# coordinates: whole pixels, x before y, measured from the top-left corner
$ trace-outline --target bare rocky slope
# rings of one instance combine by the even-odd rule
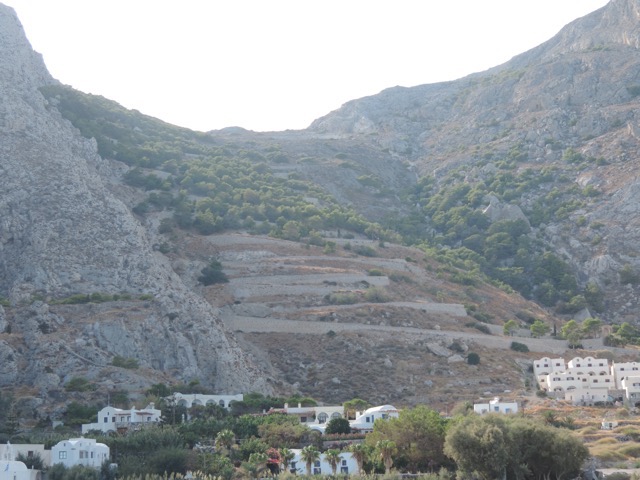
[[[108,368],[114,355],[137,358],[149,374],[143,384],[168,372],[175,378],[197,378],[221,390],[270,389],[267,381],[226,331],[213,308],[183,285],[164,257],[152,251],[146,232],[127,207],[107,189],[101,177],[110,176],[109,167],[97,154],[95,142],[82,138],[75,128],[47,105],[38,88],[55,82],[48,73],[40,56],[33,52],[14,12],[8,7],[0,6],[0,209],[0,290],[13,308],[0,310],[1,335],[0,348],[2,386],[31,385],[41,401],[63,390],[63,385],[75,376],[84,376],[101,385],[138,386],[140,374]],[[98,292],[126,297],[154,299],[122,302],[110,307],[111,314],[83,307],[55,310],[37,299]]]
[[[169,213],[162,209],[141,213],[136,209],[149,193],[122,180],[131,167],[100,146],[100,132],[84,137],[64,116],[59,94],[43,94],[41,87],[57,84],[27,41],[13,10],[0,5],[0,301],[0,386],[21,397],[20,412],[31,415],[37,404],[58,412],[66,401],[101,402],[109,391],[125,391],[137,399],[150,384],[197,381],[214,392],[302,393],[326,402],[341,402],[357,396],[376,403],[429,404],[445,409],[460,401],[508,393],[519,398],[531,395],[530,361],[544,355],[566,355],[566,342],[549,337],[533,340],[526,332],[534,317],[557,327],[569,318],[471,274],[445,258],[449,247],[433,242],[431,249],[413,248],[333,229],[321,231],[331,248],[248,233],[242,227],[204,236],[189,229],[162,230]],[[568,25],[555,38],[499,67],[452,82],[387,90],[378,95],[350,102],[301,131],[257,133],[235,128],[195,135],[163,126],[174,138],[258,157],[271,176],[313,182],[340,204],[351,207],[368,219],[392,226],[407,218],[423,223],[427,198],[407,199],[428,177],[435,186],[482,185],[490,192],[474,206],[492,221],[520,219],[532,228],[528,236],[567,261],[581,287],[594,281],[605,294],[606,306],[600,314],[608,322],[632,321],[639,301],[639,282],[619,283],[622,268],[640,271],[637,206],[639,59],[639,0],[612,0],[606,7]],[[556,185],[541,184],[514,194],[491,192],[490,181],[508,163],[509,175],[550,176],[576,186],[567,202],[579,206],[536,223],[531,212],[541,198],[554,198]],[[197,278],[210,257],[219,259],[230,282],[203,287]],[[502,336],[502,323],[515,317],[523,327],[516,340],[529,348],[529,353],[510,350],[512,338]],[[71,392],[64,388],[76,376],[94,385],[92,392]],[[137,133],[160,124],[138,114],[129,115]],[[429,219],[415,231],[433,239],[438,234]],[[71,303],[62,301],[81,294],[97,295],[95,303]],[[113,364],[115,358],[134,359],[140,368],[129,369]],[[185,164],[199,157],[193,148],[172,161]],[[169,179],[172,171],[144,166],[143,171]],[[634,358],[634,351],[610,349],[618,359]],[[464,360],[471,351],[480,354],[480,365],[470,365]],[[584,347],[602,348],[602,339],[594,339]]]

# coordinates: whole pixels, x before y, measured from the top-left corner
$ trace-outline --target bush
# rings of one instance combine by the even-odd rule
[[[470,365],[476,365],[480,364],[480,356],[476,353],[472,352],[467,355],[467,363]]]
[[[131,358],[127,358],[120,356],[115,356],[112,361],[112,365],[117,367],[129,369],[137,369],[139,366],[138,360]]]
[[[65,390],[71,392],[84,392],[92,390],[95,390],[95,385],[91,384],[86,378],[82,377],[73,377],[65,386]]]
[[[527,345],[522,343],[517,342],[513,341],[515,342],[512,342],[510,348],[515,351],[520,352],[529,352],[529,349]]]
[[[222,264],[218,261],[214,259],[211,259],[208,265],[201,270],[201,276],[197,278],[200,283],[206,286],[212,285],[218,283],[227,283],[228,279],[226,275],[222,270]]]

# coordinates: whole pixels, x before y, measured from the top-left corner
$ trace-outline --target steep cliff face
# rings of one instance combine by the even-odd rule
[[[349,102],[340,109],[317,120],[310,127],[311,131],[342,138],[366,135],[380,145],[408,159],[419,174],[440,176],[457,168],[470,170],[488,160],[510,159],[516,150],[519,164],[514,173],[551,167],[583,189],[590,188],[600,193],[596,201],[575,197],[586,206],[565,218],[548,222],[533,230],[535,235],[546,240],[550,249],[560,253],[571,263],[582,283],[594,281],[609,293],[606,315],[610,319],[627,319],[630,312],[638,303],[638,293],[631,284],[619,289],[619,272],[626,264],[640,272],[639,250],[640,219],[637,204],[638,179],[640,172],[638,131],[640,119],[638,115],[640,84],[640,3],[636,0],[612,0],[608,5],[568,25],[552,39],[500,66],[455,81],[409,88],[392,88],[377,95]],[[510,201],[525,209],[537,193],[530,193]],[[576,151],[585,161],[579,164],[571,162],[564,153]]]
[[[232,392],[270,389],[254,366],[225,331],[213,307],[185,287],[162,255],[153,252],[144,229],[124,204],[108,190],[103,179],[112,176],[108,165],[98,156],[94,141],[85,139],[45,101],[38,88],[55,82],[48,73],[40,56],[33,52],[12,9],[0,4],[0,220],[0,296],[9,300],[12,306],[0,314],[4,334],[0,334],[1,387],[15,383],[37,385],[43,395],[59,389],[71,376],[84,376],[95,380],[99,386],[105,382],[127,388],[163,377],[187,380],[196,379],[221,391]],[[127,301],[110,305],[117,315],[104,315],[84,305],[62,309],[48,306],[52,301],[80,293],[118,294],[135,299],[144,293],[146,301]],[[141,368],[156,370],[145,376],[109,367],[114,354],[137,359]]]

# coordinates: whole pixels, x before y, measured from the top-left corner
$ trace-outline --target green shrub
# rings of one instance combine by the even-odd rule
[[[65,390],[71,392],[84,392],[88,391],[95,390],[95,385],[91,384],[86,378],[82,377],[73,377],[65,386]]]
[[[512,342],[510,348],[515,351],[520,352],[525,352],[523,353],[529,352],[529,349],[527,345],[519,342]]]
[[[473,352],[472,352],[467,355],[467,363],[470,365],[476,365],[480,364],[480,357],[477,353]]]
[[[138,360],[133,358],[127,358],[120,356],[115,356],[112,361],[112,365],[117,367],[129,369],[137,369],[139,366]]]
[[[198,281],[204,285],[207,286],[218,283],[225,283],[229,281],[226,275],[222,270],[222,264],[217,260],[211,259],[208,265],[201,270],[201,274],[198,278]]]

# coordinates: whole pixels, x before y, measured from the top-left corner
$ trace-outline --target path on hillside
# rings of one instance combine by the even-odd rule
[[[431,337],[435,340],[439,338],[456,339],[475,342],[490,348],[509,349],[512,341],[516,341],[527,345],[530,351],[559,354],[563,354],[567,348],[566,341],[550,339],[541,339],[521,337],[507,337],[468,332],[448,331],[410,327],[361,324],[357,323],[322,322],[312,322],[271,318],[263,318],[249,317],[229,314],[222,317],[223,321],[228,328],[234,331],[258,333],[290,333],[313,334],[326,334],[330,331],[338,332],[385,332],[395,335],[404,335],[426,337]]]

